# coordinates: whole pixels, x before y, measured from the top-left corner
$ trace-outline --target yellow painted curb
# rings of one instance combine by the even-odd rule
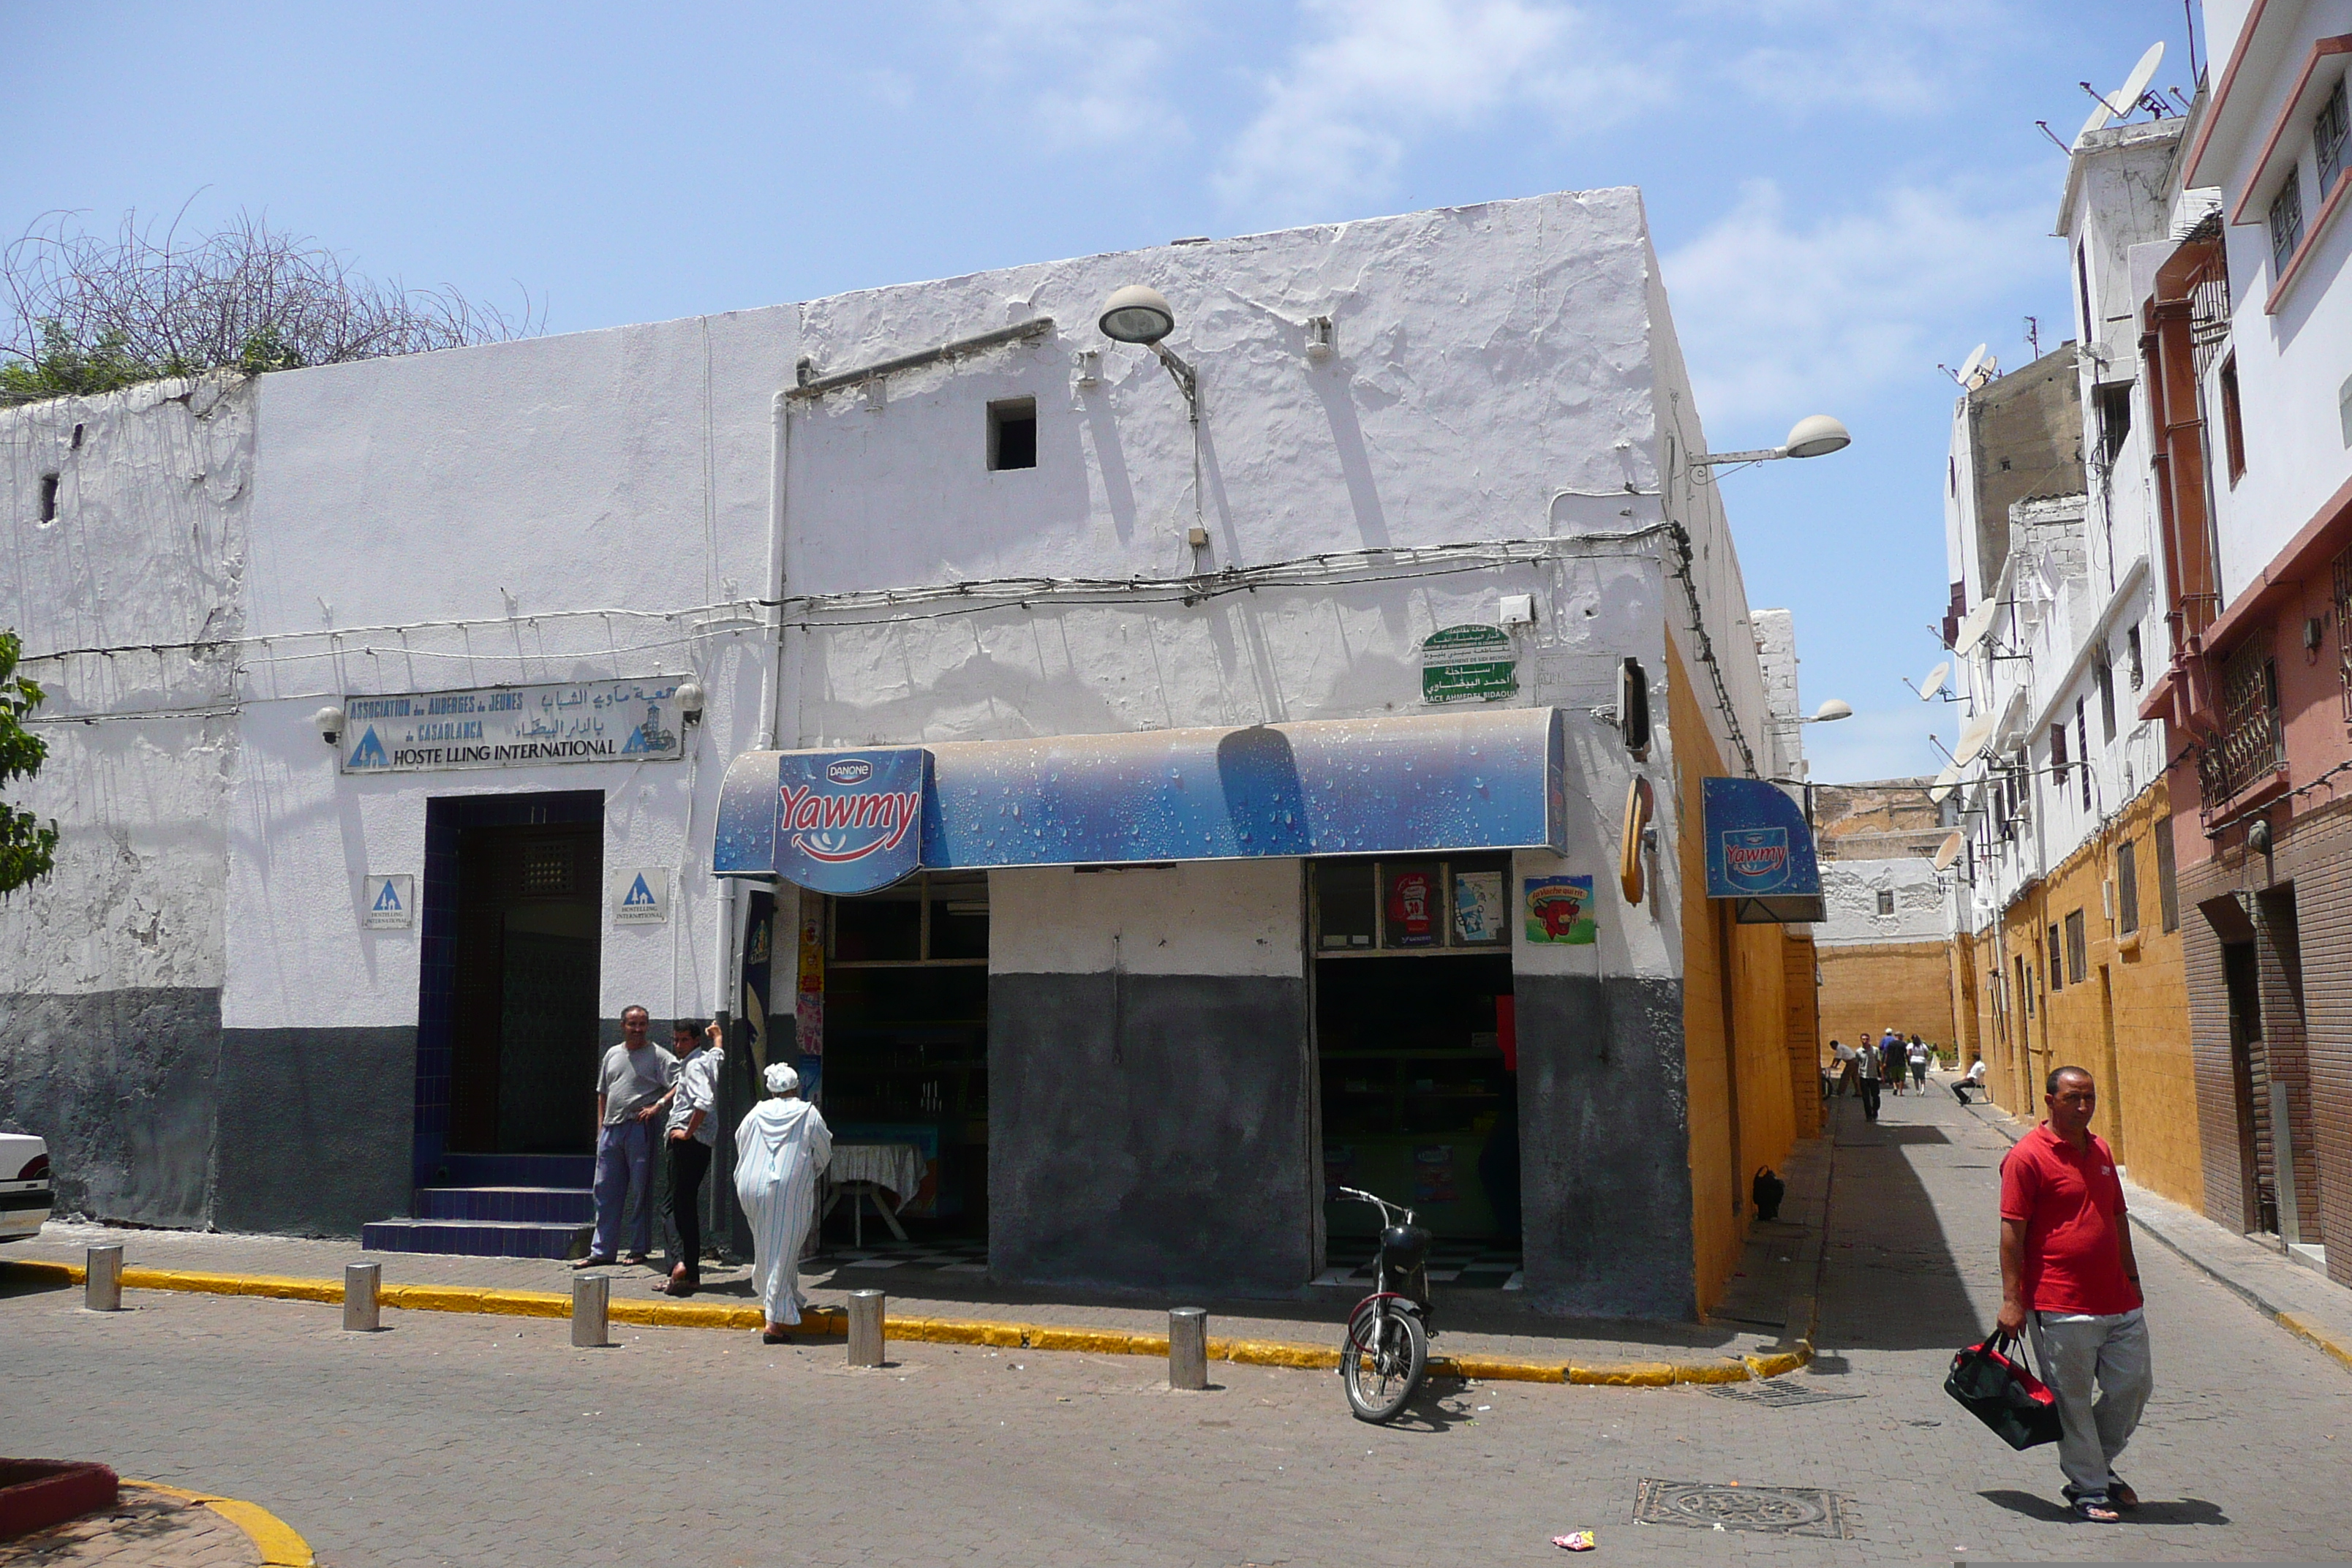
[[[1429,1368],[1436,1373],[1470,1379],[1622,1387],[1665,1387],[1679,1384],[1726,1384],[1780,1376],[1805,1366],[1812,1356],[1811,1342],[1801,1340],[1793,1350],[1697,1362],[1572,1364],[1491,1356],[1431,1356]],[[1164,1357],[1170,1349],[1165,1335],[988,1320],[886,1317],[886,1340],[1054,1352]],[[562,1293],[394,1283],[380,1289],[382,1305],[406,1310],[551,1319],[569,1318],[572,1300]],[[125,1268],[124,1287],[340,1303],[343,1288],[335,1280]],[[610,1302],[608,1321],[646,1326],[756,1331],[765,1323],[761,1308],[717,1303],[628,1299]],[[1208,1359],[1239,1364],[1325,1371],[1339,1366],[1339,1352],[1330,1346],[1212,1337],[1207,1343]],[[811,1307],[798,1331],[808,1335],[845,1337],[847,1316],[838,1308]],[[5,1268],[61,1283],[80,1283],[82,1266],[39,1260],[10,1261]],[[2339,1359],[2352,1360],[2329,1342],[2297,1328]]]
[[[2311,1343],[2348,1368],[2352,1368],[2352,1350],[2322,1331],[2307,1320],[2293,1312],[2282,1311],[2277,1314],[2277,1321],[2292,1332]]]
[[[268,1510],[248,1501],[208,1495],[151,1481],[125,1480],[121,1484],[160,1493],[184,1502],[203,1506],[237,1526],[255,1545],[266,1568],[315,1568],[316,1556],[303,1537]]]

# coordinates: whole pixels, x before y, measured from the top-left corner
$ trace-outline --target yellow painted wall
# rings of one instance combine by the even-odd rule
[[[1832,1037],[1851,1046],[1864,1027],[1875,1037],[1891,1026],[1906,1037],[1915,1033],[1948,1053],[1955,1047],[1950,944],[1941,940],[1922,942],[1852,944],[1819,949],[1821,1057],[1828,1060],[1827,1041]]]
[[[1785,981],[1787,940],[1780,925],[1736,925],[1727,905],[1706,900],[1701,780],[1726,771],[1696,704],[1702,700],[1671,644],[1667,651],[1668,717],[1674,752],[1683,927],[1687,1123],[1692,1185],[1695,1289],[1701,1312],[1712,1310],[1739,1258],[1750,1210],[1748,1201],[1748,1178],[1760,1166],[1781,1167],[1797,1134]],[[1729,1044],[1726,1042],[1726,985],[1730,995]]]
[[[2173,1200],[2201,1208],[2203,1186],[2182,935],[2163,931],[2151,833],[2164,830],[2170,811],[2167,785],[2160,780],[2126,806],[2105,828],[2004,911],[2010,1013],[2016,1015],[2017,956],[2028,961],[2034,992],[2032,1016],[1997,1019],[1983,978],[1992,968],[1990,934],[1977,942],[1978,993],[1970,1005],[1986,1029],[1989,1079],[1996,1101],[2021,1117],[2040,1119],[2045,1075],[2058,1065],[2083,1066],[2097,1079],[2102,1105],[2095,1130],[2108,1140],[2133,1180]],[[2103,903],[2102,885],[2115,876],[2116,847],[2127,837],[2135,842],[2138,873],[2139,927],[2136,942],[2123,936]],[[2048,927],[2059,924],[2061,964],[2065,963],[2064,917],[2077,909],[2084,912],[2086,964],[2079,984],[2069,970],[2054,989],[2046,972]]]

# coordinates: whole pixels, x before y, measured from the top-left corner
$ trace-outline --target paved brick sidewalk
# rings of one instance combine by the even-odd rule
[[[253,1568],[263,1562],[262,1555],[246,1533],[231,1521],[207,1508],[125,1484],[117,1506],[0,1543],[0,1564],[11,1568]]]
[[[1550,1535],[1593,1527],[1603,1562],[1937,1563],[1958,1559],[2322,1560],[2340,1555],[2352,1435],[2352,1376],[2166,1250],[2146,1252],[2159,1389],[2123,1470],[2149,1501],[2132,1524],[2101,1529],[2064,1521],[2052,1450],[2012,1454],[1959,1413],[1939,1391],[1951,1350],[1979,1333],[1997,1299],[1993,1168],[2005,1143],[1943,1095],[1891,1100],[1874,1128],[1841,1105],[1822,1359],[1811,1373],[1722,1394],[1510,1384],[1440,1387],[1396,1428],[1353,1423],[1329,1374],[1219,1365],[1210,1394],[1171,1394],[1145,1360],[908,1344],[878,1373],[845,1369],[838,1344],[766,1351],[735,1334],[625,1328],[614,1350],[572,1351],[562,1323],[394,1312],[384,1334],[344,1336],[331,1308],[283,1301],[138,1292],[133,1312],[94,1317],[64,1290],[0,1291],[9,1421],[28,1447],[236,1491],[301,1529],[331,1566],[557,1564],[669,1554],[709,1564],[1202,1565],[1560,1563]],[[1845,1497],[1848,1538],[1726,1533],[1630,1521],[1643,1479],[1822,1489]],[[1848,1396],[1784,1408],[1759,1401],[1761,1389]]]

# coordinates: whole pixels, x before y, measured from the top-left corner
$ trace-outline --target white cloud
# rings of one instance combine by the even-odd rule
[[[1720,71],[1733,89],[1792,119],[1854,107],[1904,120],[1966,113],[1977,76],[2014,55],[2028,27],[2010,0],[1690,0],[1685,14],[1702,26],[1761,35],[1767,41],[1732,48]]]
[[[1597,23],[1583,9],[1536,0],[1307,0],[1311,36],[1281,70],[1263,79],[1264,107],[1228,148],[1213,186],[1229,206],[1276,218],[1318,216],[1387,194],[1414,138],[1436,132],[1478,128],[1507,110],[1535,108],[1567,124],[1596,125],[1663,96],[1663,81],[1612,53]]]
[[[1026,93],[1028,118],[1049,146],[1061,148],[1099,146],[1154,138],[1171,143],[1188,139],[1190,128],[1163,85],[1174,76],[1171,62],[1193,29],[1187,8],[1127,0],[942,0],[935,9],[948,36],[957,37],[962,57],[985,77]]]
[[[1989,310],[2007,308],[2018,291],[2043,283],[2063,260],[2048,235],[2054,200],[2042,180],[2018,178],[2001,189],[1974,181],[1890,189],[1868,209],[1840,214],[1796,214],[1772,181],[1748,183],[1735,208],[1696,238],[1662,258],[1672,310],[1704,417],[1716,426],[1819,406],[1848,405],[1883,388],[1932,374],[1935,363],[1989,333],[1979,329]]]

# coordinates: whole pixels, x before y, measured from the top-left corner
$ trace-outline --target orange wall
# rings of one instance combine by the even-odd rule
[[[1780,925],[1737,925],[1727,906],[1706,900],[1701,780],[1726,772],[1697,703],[1709,698],[1694,686],[1671,642],[1667,650],[1668,718],[1674,758],[1682,899],[1687,1129],[1692,1184],[1695,1289],[1701,1312],[1712,1310],[1739,1258],[1751,1210],[1748,1201],[1748,1180],[1759,1167],[1781,1167],[1798,1134],[1790,1013],[1786,998],[1788,939]]]

